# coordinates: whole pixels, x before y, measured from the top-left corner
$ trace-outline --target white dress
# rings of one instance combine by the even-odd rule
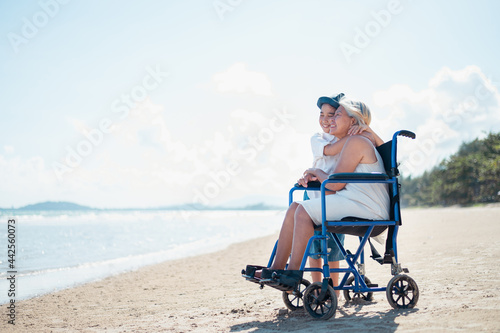
[[[389,208],[390,202],[387,184],[378,183],[347,183],[344,189],[334,194],[326,196],[326,214],[327,220],[339,220],[348,216],[353,216],[368,219],[380,219],[384,220],[389,219]],[[321,198],[316,198],[299,202],[305,209],[315,224],[321,225],[322,221],[321,206]],[[382,159],[376,149],[374,150],[378,161],[371,164],[359,164],[356,168],[354,172],[359,173],[365,173],[378,172],[385,173],[385,171]]]

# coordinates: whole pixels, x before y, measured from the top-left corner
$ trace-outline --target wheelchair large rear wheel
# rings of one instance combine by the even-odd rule
[[[283,291],[282,295],[284,303],[289,310],[294,311],[301,309],[303,309],[303,295],[305,290],[310,284],[309,280],[303,279],[302,279],[297,290],[292,293],[286,292],[288,291]]]
[[[348,301],[358,300],[371,301],[373,297],[373,292],[353,292],[355,291],[348,289],[344,289],[343,292],[345,300]],[[354,282],[355,280],[354,276],[350,276],[352,277],[349,277],[345,285],[348,286],[354,286]],[[370,285],[371,281],[365,275],[364,280],[365,284]]]
[[[389,282],[386,291],[387,298],[389,303],[393,308],[397,309],[401,309],[414,308],[418,301],[419,295],[419,290],[417,285],[415,281],[410,277],[406,275],[395,275]]]
[[[304,293],[303,300],[304,307],[311,316],[316,319],[322,319],[326,320],[334,316],[337,308],[337,297],[333,288],[329,284],[327,288],[325,297],[321,300],[318,299],[321,293],[322,286],[322,282],[316,282],[307,287]]]

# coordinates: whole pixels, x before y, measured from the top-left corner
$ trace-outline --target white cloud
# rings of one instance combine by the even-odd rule
[[[196,138],[190,145],[182,136],[172,134],[174,129],[183,124],[167,122],[168,116],[163,108],[147,100],[131,111],[126,118],[114,121],[112,133],[105,133],[89,154],[82,157],[81,162],[69,172],[62,171],[62,180],[58,180],[53,166],[54,162],[65,164],[66,156],[61,156],[58,161],[45,161],[39,157],[23,160],[18,157],[0,157],[0,168],[8,188],[23,189],[10,196],[11,203],[18,206],[44,200],[64,200],[97,207],[148,207],[198,201],[197,194],[202,193],[209,204],[215,205],[250,194],[286,196],[287,191],[303,169],[310,165],[309,132],[305,137],[296,131],[295,117],[291,111],[268,109],[257,112],[239,108],[232,111],[229,117],[220,118],[221,127],[216,130],[210,127],[203,127],[183,134]],[[88,139],[84,134],[89,128],[82,121],[71,119],[81,137],[72,147],[76,153],[79,143]]]
[[[147,100],[130,111],[126,118],[114,122],[112,132],[105,134],[103,138],[73,171],[64,175],[62,182],[58,181],[52,168],[52,161],[45,161],[40,157],[22,159],[7,153],[13,150],[4,145],[5,156],[0,156],[1,179],[11,191],[9,199],[22,205],[43,200],[66,200],[98,207],[148,207],[198,201],[214,205],[250,195],[268,195],[283,196],[285,203],[288,190],[304,169],[312,164],[309,139],[317,125],[316,121],[295,110],[264,108],[235,108],[225,117],[220,117],[218,129],[207,126],[184,132],[175,131],[184,124],[168,122],[168,116],[163,107]],[[396,85],[374,94],[374,127],[384,139],[390,137],[395,130],[406,129],[416,132],[418,140],[400,139],[400,158],[403,172],[418,175],[455,151],[463,140],[469,140],[482,135],[483,131],[500,131],[500,107],[498,90],[487,77],[473,67],[459,71],[442,70],[438,72],[425,89],[416,90],[406,85]],[[86,133],[89,127],[74,118],[72,122],[80,133]],[[81,141],[87,137],[82,134]]]
[[[463,141],[469,141],[479,137],[484,137],[486,133],[500,131],[500,95],[495,83],[476,66],[469,66],[461,70],[452,70],[446,67],[441,69],[429,82],[428,87],[420,91],[416,91],[406,85],[394,85],[387,90],[375,92],[373,98],[376,106],[384,110],[387,116],[383,119],[379,116],[374,122],[384,135],[388,136],[394,131],[400,129],[406,129],[414,131],[417,135],[417,140],[408,143],[403,137],[400,158],[403,164],[402,171],[416,175],[428,170],[457,150]]]
[[[8,157],[0,155],[0,181],[5,192],[9,196],[2,200],[2,207],[10,206],[23,205],[40,201],[40,197],[46,198],[51,201],[54,188],[57,189],[55,182],[55,178],[47,168],[44,160],[41,156],[36,156],[29,158],[22,158],[18,156],[13,157],[8,155]]]
[[[15,150],[15,148],[13,146],[9,145],[4,145],[4,149],[5,153],[10,154],[12,154]]]
[[[264,73],[261,73],[250,71],[246,68],[246,64],[242,63],[236,63],[223,72],[222,73],[218,73],[213,76],[213,80],[216,85],[217,91],[224,93],[231,92],[243,93],[250,92],[257,95],[272,96],[271,85],[270,81]]]

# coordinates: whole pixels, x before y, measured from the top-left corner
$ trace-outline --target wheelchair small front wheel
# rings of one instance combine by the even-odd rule
[[[389,303],[393,308],[398,309],[403,309],[414,308],[418,301],[419,295],[419,290],[417,285],[415,281],[410,277],[406,275],[395,275],[389,282],[386,291],[387,298]]]
[[[282,294],[283,300],[287,308],[291,311],[295,311],[301,309],[303,309],[303,295],[306,288],[311,284],[308,280],[304,279],[302,279],[299,285],[297,290],[296,290],[292,293],[285,291],[282,292]]]
[[[371,301],[373,298],[373,292],[354,292],[354,291],[350,289],[346,289],[344,290],[343,291],[344,297],[346,301],[358,300]],[[354,282],[355,280],[354,276],[350,276],[352,277],[349,277],[345,285],[348,286],[354,286]],[[371,282],[368,277],[364,276],[364,281],[366,285],[370,285],[372,283]]]
[[[304,293],[303,300],[304,307],[311,316],[316,319],[322,319],[327,320],[334,316],[337,308],[337,297],[333,288],[329,285],[328,285],[325,296],[320,300],[320,296],[322,289],[322,282],[316,282],[307,287]]]

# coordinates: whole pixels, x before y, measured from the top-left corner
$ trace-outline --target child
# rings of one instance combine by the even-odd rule
[[[337,140],[337,138],[329,133],[330,127],[330,122],[334,115],[335,111],[339,106],[338,101],[344,97],[343,93],[331,97],[321,97],[317,104],[320,109],[319,124],[323,132],[314,134],[311,138],[311,147],[313,155],[313,168],[319,168],[328,173],[332,173],[336,165],[339,154],[331,154]],[[330,268],[339,268],[339,261],[343,259],[343,255],[331,235],[328,239],[328,247],[330,250],[328,257]],[[315,268],[322,268],[322,261],[320,255],[311,255],[309,258],[309,266]],[[304,194],[304,200],[315,198],[320,196],[320,191],[306,191]],[[321,251],[322,247],[321,241],[315,240],[311,246],[311,252],[316,253]],[[319,272],[310,272],[313,282],[321,281],[322,274]],[[334,108],[326,112],[321,111],[321,105],[325,103],[330,105]],[[331,276],[334,286],[338,286],[338,273],[332,273]],[[324,148],[329,145],[330,156],[324,155]],[[338,234],[338,239],[344,244],[344,234]],[[305,180],[303,176],[299,181],[300,184]],[[315,235],[322,233],[316,230]],[[339,296],[339,292],[336,290],[337,296]]]

